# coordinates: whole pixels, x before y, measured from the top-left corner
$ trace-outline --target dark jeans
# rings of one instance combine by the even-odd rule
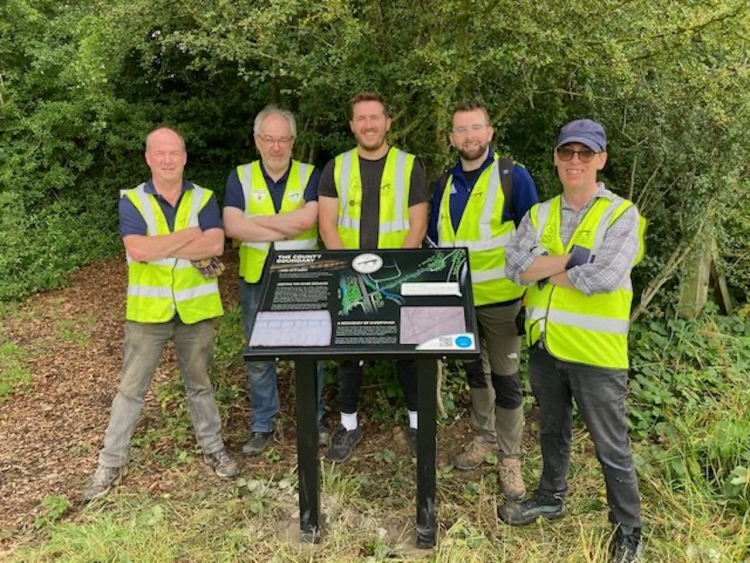
[[[625,399],[627,394],[627,370],[608,369],[558,360],[541,347],[535,345],[530,352],[529,370],[532,389],[540,407],[540,440],[543,459],[543,470],[538,491],[563,499],[567,491],[566,477],[568,472],[571,444],[572,420],[572,399],[574,398],[593,441],[605,478],[610,521],[631,527],[641,527],[639,491],[628,434]]]
[[[343,361],[339,363],[338,375],[339,383],[339,399],[341,412],[349,414],[357,412],[358,398],[363,376],[363,367],[356,361]],[[397,372],[406,400],[408,411],[417,411],[417,386],[416,363],[412,360],[396,360],[396,367]]]
[[[279,402],[276,363],[272,361],[246,361],[252,411],[251,416],[251,432],[272,432],[275,427],[275,417],[279,410]],[[243,316],[243,324],[246,343],[250,338],[250,326],[255,317],[260,304],[261,292],[261,283],[247,283],[240,277],[240,297]],[[317,362],[318,396],[318,420],[322,420],[324,407],[322,393],[324,380],[323,373],[323,362]]]

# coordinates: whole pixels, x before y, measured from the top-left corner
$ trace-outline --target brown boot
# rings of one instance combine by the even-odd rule
[[[466,445],[463,451],[455,456],[452,461],[455,468],[462,470],[470,470],[475,469],[481,465],[485,460],[488,454],[493,454],[497,452],[497,444],[488,442],[480,436],[476,436],[471,443]]]
[[[525,496],[526,490],[521,471],[521,463],[519,459],[509,457],[505,457],[500,461],[499,468],[499,474],[504,496],[509,500],[514,501],[519,500]]]

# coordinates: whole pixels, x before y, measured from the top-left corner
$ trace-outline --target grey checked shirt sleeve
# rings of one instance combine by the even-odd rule
[[[572,268],[567,273],[570,281],[577,289],[586,295],[611,292],[617,289],[629,275],[639,249],[639,224],[640,216],[636,207],[632,206],[610,226],[605,235],[601,247],[595,257],[593,262]]]
[[[530,213],[526,212],[515,234],[505,249],[506,262],[505,269],[506,277],[517,284],[524,286],[530,286],[533,282],[525,282],[520,279],[521,274],[527,270],[537,258],[538,254],[535,250],[538,246],[537,235],[530,218]]]

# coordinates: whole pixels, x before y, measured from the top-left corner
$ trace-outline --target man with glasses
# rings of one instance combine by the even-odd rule
[[[515,322],[520,310],[524,288],[505,278],[505,247],[520,220],[538,200],[534,182],[524,167],[499,157],[489,146],[494,133],[486,106],[474,100],[455,107],[452,118],[451,145],[458,151],[459,159],[455,166],[443,174],[436,182],[428,231],[428,239],[437,246],[465,246],[469,248],[474,302],[479,329],[481,360],[464,362],[471,394],[471,419],[475,437],[452,461],[457,469],[468,470],[478,468],[488,455],[500,451],[500,479],[506,498],[517,500],[524,496],[525,488],[521,470],[521,443],[524,419],[519,373],[520,338]]]
[[[259,113],[254,122],[254,141],[261,158],[251,163],[237,166],[229,175],[226,185],[224,208],[224,219],[227,236],[240,241],[240,291],[245,339],[249,341],[251,324],[256,314],[261,296],[261,279],[272,245],[279,250],[309,250],[317,248],[318,237],[316,225],[318,209],[317,194],[320,172],[313,166],[292,159],[292,151],[296,137],[296,123],[292,113],[269,105]],[[275,417],[279,409],[276,364],[272,361],[247,362],[252,412],[250,438],[241,450],[245,455],[254,456],[264,451],[272,439],[275,427]],[[329,441],[329,433],[322,421],[322,364],[318,363],[319,412],[319,435],[321,445]]]
[[[377,92],[364,91],[355,95],[350,104],[350,128],[357,142],[356,148],[339,155],[324,168],[320,183],[319,222],[321,237],[327,249],[372,249],[419,248],[425,236],[429,195],[424,170],[414,156],[389,145],[385,139],[392,123],[385,101]],[[358,400],[363,374],[362,365],[356,361],[347,361],[339,363],[339,391],[341,415],[341,424],[327,456],[330,461],[343,461],[349,458],[354,448],[362,440],[363,432],[357,418]],[[396,361],[396,369],[406,398],[409,421],[405,434],[414,453],[416,449],[417,405],[416,363],[412,361]]]
[[[586,118],[566,124],[560,131],[553,159],[564,193],[535,207],[525,216],[512,243],[506,248],[508,277],[529,287],[526,305],[526,331],[530,352],[529,372],[533,392],[538,402],[543,471],[537,491],[526,502],[505,504],[498,511],[499,518],[510,525],[526,525],[541,517],[553,519],[563,516],[571,443],[573,398],[591,436],[604,474],[610,518],[615,527],[612,561],[620,563],[638,561],[642,550],[639,490],[629,441],[625,400],[627,393],[628,364],[627,343],[632,292],[630,273],[643,252],[643,222],[635,206],[597,182],[597,174],[607,162],[606,135],[601,125]]]

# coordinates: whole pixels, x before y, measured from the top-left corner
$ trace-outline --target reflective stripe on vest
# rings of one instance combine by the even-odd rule
[[[578,290],[547,284],[541,289],[535,284],[529,289],[527,301],[526,324],[528,344],[532,345],[543,337],[547,348],[552,355],[566,361],[616,369],[628,369],[627,340],[632,293],[630,277],[628,276],[615,291],[587,296]],[[551,255],[559,255],[568,252],[574,244],[586,247],[594,257],[601,247],[608,228],[631,207],[632,203],[618,196],[613,199],[599,198],[586,213],[568,244],[564,247],[560,235],[562,197],[558,196],[531,209],[530,217],[541,245]]]
[[[222,315],[223,311],[216,280],[206,280],[189,260],[168,258],[146,262],[137,262],[128,255],[128,284],[126,315],[127,320],[145,323],[158,323],[171,321],[176,311],[184,324],[192,324]],[[146,222],[148,236],[160,236],[199,225],[198,214],[213,195],[210,191],[197,186],[182,195],[175,217],[174,228],[172,232],[155,196],[145,192],[145,183],[136,188],[121,192],[121,196],[129,198]]]
[[[245,201],[245,218],[276,215],[273,201],[260,165],[260,160],[255,162],[237,167],[237,172],[242,188]],[[315,168],[311,165],[292,160],[291,163],[279,213],[287,213],[305,206],[304,192]],[[270,242],[241,242],[239,275],[249,283],[254,283],[259,281],[271,247]],[[317,248],[318,234],[316,225],[292,239],[273,243],[277,250],[312,250]]]
[[[441,201],[437,227],[440,246],[455,247],[466,246],[469,250],[469,254],[474,302],[478,306],[517,299],[523,295],[524,288],[507,279],[505,273],[505,247],[510,241],[515,232],[515,224],[511,221],[503,221],[504,195],[501,188],[499,161],[496,155],[494,162],[482,172],[476,182],[460,220],[457,231],[454,230],[450,214],[450,197],[452,176],[448,177]]]
[[[408,200],[414,156],[393,147],[388,152],[381,180],[378,243],[378,248],[400,248],[409,232]],[[338,231],[346,249],[357,249],[360,245],[360,226],[362,195],[362,187],[357,149],[353,149],[336,157],[334,164],[334,181],[337,189],[339,205],[338,218]]]

